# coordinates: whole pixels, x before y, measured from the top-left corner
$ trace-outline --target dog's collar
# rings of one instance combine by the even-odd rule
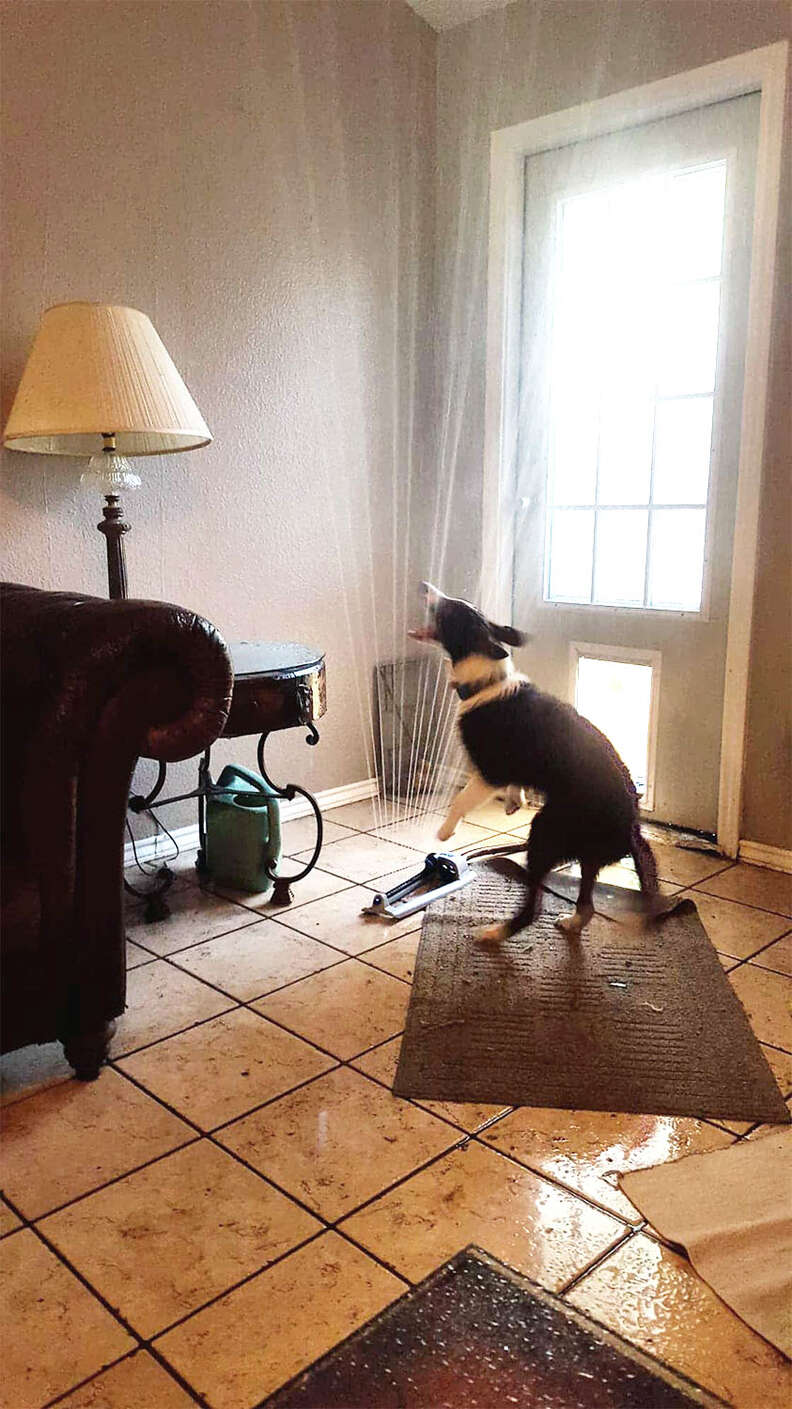
[[[450,683],[461,701],[466,701],[496,685],[501,684],[514,675],[514,666],[511,657],[506,656],[497,661],[487,660],[480,656],[472,656],[460,662],[450,670]]]
[[[493,684],[498,682],[502,677],[496,677],[493,679],[485,680],[472,683],[455,683],[453,687],[461,701],[468,700]]]

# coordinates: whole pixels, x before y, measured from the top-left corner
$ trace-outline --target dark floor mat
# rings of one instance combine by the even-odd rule
[[[722,1403],[665,1369],[560,1300],[476,1250],[468,1248],[266,1402],[268,1409],[493,1409],[497,1405],[551,1409],[683,1409],[693,1404],[716,1406]]]
[[[505,918],[518,908],[523,889],[515,863],[501,859],[480,864],[475,884],[437,903],[425,916],[404,1037],[393,1090],[397,1095],[429,1100],[613,1111],[788,1123],[791,1116],[692,902],[685,899],[648,931],[596,915],[581,940],[568,937],[555,928],[554,920],[570,905],[552,894],[544,894],[542,912],[529,929],[496,946],[476,944],[472,934],[477,925]]]

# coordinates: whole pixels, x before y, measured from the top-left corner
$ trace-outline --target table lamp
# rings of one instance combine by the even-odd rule
[[[125,457],[161,454],[198,448],[211,442],[211,434],[148,316],[130,307],[70,301],[45,310],[5,428],[4,443],[9,449],[55,455],[91,457],[82,481],[96,484],[105,497],[102,522],[97,527],[106,540],[110,598],[126,597],[127,590],[123,535],[128,532],[119,492],[141,483]]]

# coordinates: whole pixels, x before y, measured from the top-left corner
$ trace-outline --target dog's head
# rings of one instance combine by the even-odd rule
[[[431,584],[424,581],[419,588],[425,604],[427,617],[425,625],[408,632],[413,639],[438,643],[447,652],[453,664],[472,656],[484,656],[496,660],[505,658],[509,652],[503,647],[523,645],[529,638],[524,633],[509,626],[500,626],[487,619],[480,611],[465,601],[446,596]]]

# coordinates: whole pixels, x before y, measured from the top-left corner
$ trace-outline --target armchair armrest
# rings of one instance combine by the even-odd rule
[[[5,687],[47,695],[39,726],[63,747],[79,750],[87,741],[108,704],[130,692],[136,715],[137,753],[156,759],[175,761],[197,755],[219,735],[227,718],[233,681],[229,655],[222,637],[208,621],[181,607],[165,603],[136,600],[109,601],[68,593],[51,593],[4,583],[0,600],[3,606]]]
[[[78,1036],[92,1053],[109,1020],[123,1011],[125,998],[123,898],[123,842],[129,787],[138,756],[173,762],[202,752],[221,733],[229,711],[233,679],[229,653],[217,629],[194,613],[170,604],[131,600],[109,601],[68,593],[52,593],[11,583],[0,585],[3,637],[2,707],[2,762],[3,851],[28,889],[31,921],[26,931],[4,937],[4,952],[13,941],[16,955],[3,994],[3,1047],[60,1036],[75,1067],[92,1066],[79,1056]]]

